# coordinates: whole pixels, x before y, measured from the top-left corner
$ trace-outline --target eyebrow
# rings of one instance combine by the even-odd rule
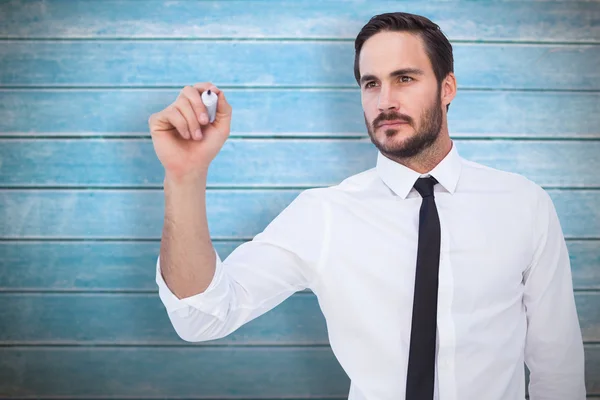
[[[395,77],[407,75],[424,75],[424,71],[420,69],[416,68],[405,68],[403,69],[399,69],[394,71],[389,74],[390,77]],[[374,75],[365,75],[360,78],[360,82],[361,86],[367,81],[375,80],[379,79]]]

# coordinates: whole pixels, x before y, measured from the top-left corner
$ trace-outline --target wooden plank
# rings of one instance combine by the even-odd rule
[[[294,38],[334,38],[353,39],[372,15],[398,10],[398,3],[392,0],[378,1],[365,6],[363,1],[330,1],[306,0],[290,2],[256,1],[145,1],[145,7],[138,7],[135,2],[115,1],[55,0],[51,2],[34,0],[16,6],[11,2],[0,3],[0,37],[7,38],[152,38]],[[452,40],[578,41],[583,42],[597,42],[600,35],[600,28],[597,22],[600,17],[600,11],[596,2],[511,2],[510,7],[502,2],[428,2],[408,1],[402,3],[401,11],[424,15],[440,25],[445,34]]]
[[[101,290],[135,290],[156,291],[154,266],[160,250],[159,240],[151,242],[4,242],[0,241],[0,290],[84,290],[88,291]],[[214,242],[215,248],[223,260],[244,241]],[[588,260],[589,256],[581,255],[579,259]]]
[[[157,294],[105,294],[1,293],[0,298],[3,305],[0,309],[0,326],[4,327],[0,332],[0,345],[68,345],[72,344],[167,345],[190,345],[178,337],[170,323],[164,308]],[[309,292],[301,292],[293,295],[275,308],[247,324],[224,338],[198,345],[329,345],[325,321],[315,295]],[[600,342],[600,292],[577,292],[575,297],[584,342]],[[72,316],[78,316],[76,322]]]
[[[164,206],[164,196],[162,190],[135,190],[129,191],[111,190],[4,190],[0,192],[0,220],[5,221],[0,226],[0,237],[9,238],[37,237],[42,238],[134,238],[155,239],[161,236]],[[218,190],[207,192],[209,223],[212,235],[217,238],[244,238],[252,236],[263,228],[289,204],[299,194],[300,190],[260,190],[256,191],[238,190]]]
[[[151,139],[130,140],[26,139],[0,139],[0,180],[5,187],[51,186],[72,187],[114,186],[163,187],[164,169],[156,156]],[[347,177],[376,166],[377,151],[369,139],[321,139],[317,140],[229,139],[211,165],[208,181],[209,187],[288,186],[311,187],[337,184]],[[545,187],[600,187],[600,157],[600,141],[579,142],[575,141],[506,141],[456,140],[456,146],[463,157],[502,170],[519,173]]]
[[[275,87],[282,86],[357,87],[353,72],[354,46],[349,42],[323,42],[205,41],[181,42],[79,41],[73,42],[57,41],[31,42],[18,40],[3,42],[0,52],[0,86],[84,86],[89,87],[122,86],[171,86],[182,87],[200,78],[217,82],[221,86],[260,86]],[[600,45],[563,45],[465,44],[459,43],[454,46],[455,71],[459,88],[594,90],[600,90]],[[302,60],[296,64],[289,60]]]
[[[0,222],[0,238],[51,238],[66,239],[71,238],[156,239],[161,237],[164,209],[164,196],[162,190],[0,190]],[[227,239],[252,237],[260,231],[274,218],[299,194],[300,190],[285,189],[271,190],[256,190],[208,190],[207,195],[207,208],[209,227],[214,238]],[[548,191],[554,202],[566,237],[600,239],[600,190],[558,190],[552,189]]]
[[[0,326],[4,327],[0,332],[0,345],[29,344],[51,344],[55,345],[80,344],[161,345],[190,345],[177,337],[157,293],[147,294],[77,294],[1,293],[0,298],[3,306],[0,310]],[[202,345],[329,345],[325,322],[314,294],[303,292],[294,295],[272,310],[247,324],[223,339],[207,342]],[[72,316],[79,316],[76,323]],[[151,264],[146,268],[153,269]]]
[[[102,397],[195,398],[209,399],[224,398],[231,399],[254,398],[301,398],[347,396],[350,383],[329,347],[309,348],[154,348],[94,348],[8,347],[0,349],[0,387],[0,397],[48,397],[61,396],[82,399]]]
[[[600,289],[600,242],[595,240],[583,241],[572,240],[574,241],[567,241],[567,244],[570,256],[574,287],[580,289]]]
[[[600,342],[600,292],[594,291],[596,292],[579,292],[575,293],[576,306],[582,332],[583,340],[591,342]]]
[[[61,396],[82,399],[103,397],[190,398],[198,399],[217,398],[238,399],[247,398],[290,398],[347,397],[350,381],[329,348],[197,348],[97,348],[8,347],[0,349],[0,375],[7,378],[0,381],[0,395],[4,398],[26,397],[47,398]],[[586,345],[585,373],[588,395],[600,395],[600,345]]]
[[[82,291],[111,291],[115,290],[156,291],[154,266],[160,250],[160,241],[149,242],[22,242],[18,241],[0,242],[0,291],[37,290]],[[575,289],[600,289],[600,240],[567,240]],[[213,243],[222,260],[244,241],[218,241]]]
[[[134,135],[148,136],[148,118],[152,113],[160,111],[173,102],[179,94],[180,89],[2,89],[0,93],[0,135],[99,135]],[[452,136],[500,137],[504,136],[566,138],[600,137],[600,92],[548,92],[472,91],[462,90],[451,105],[448,118]],[[347,135],[366,137],[364,122],[359,90],[291,89],[228,89],[226,93],[234,111],[232,135],[333,136]]]

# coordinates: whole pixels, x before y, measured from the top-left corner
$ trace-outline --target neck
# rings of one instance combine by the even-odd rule
[[[448,134],[441,133],[438,138],[430,147],[413,157],[407,158],[399,158],[395,157],[390,159],[421,174],[424,174],[429,172],[437,166],[446,156],[452,148],[452,142]]]

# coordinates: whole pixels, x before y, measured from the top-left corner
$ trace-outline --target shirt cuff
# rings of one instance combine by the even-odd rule
[[[222,262],[215,248],[213,248],[216,256],[215,273],[207,289],[203,292],[195,295],[180,299],[170,290],[163,278],[160,267],[160,254],[157,259],[156,268],[156,280],[159,290],[159,297],[165,306],[168,313],[172,313],[176,312],[180,317],[186,317],[195,309],[214,316],[222,320],[224,319],[229,305],[224,302],[229,290],[229,286],[224,278],[224,274]]]

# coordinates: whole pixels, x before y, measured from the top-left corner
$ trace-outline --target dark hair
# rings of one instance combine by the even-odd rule
[[[446,76],[453,71],[453,59],[452,46],[437,24],[425,17],[418,15],[400,12],[388,13],[373,16],[361,30],[357,36],[355,42],[355,50],[354,73],[356,82],[360,84],[359,56],[364,43],[367,39],[380,32],[385,31],[411,32],[420,36],[424,43],[426,52],[432,65],[433,70],[438,82],[438,88]]]

